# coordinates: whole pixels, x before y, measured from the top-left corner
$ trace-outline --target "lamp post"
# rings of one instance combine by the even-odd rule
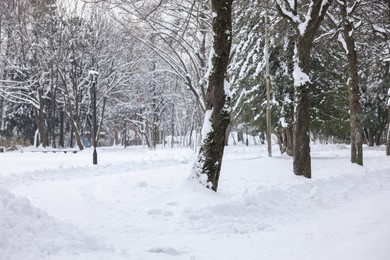
[[[92,84],[93,98],[93,145],[94,149],[93,154],[93,164],[96,165],[97,163],[97,149],[96,151],[97,143],[97,122],[96,103],[96,88],[98,72],[96,71],[90,70],[89,73],[91,80]]]

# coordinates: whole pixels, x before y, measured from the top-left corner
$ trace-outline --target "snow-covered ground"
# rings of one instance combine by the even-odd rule
[[[28,149],[14,152],[0,153],[0,259],[24,260],[33,259],[76,259],[81,260],[94,259],[192,259],[213,260],[254,259],[279,260],[298,259],[319,260],[323,259],[390,260],[390,160],[380,148],[365,148],[364,168],[349,163],[349,148],[343,145],[312,145],[313,178],[309,180],[292,175],[292,158],[281,156],[275,149],[273,158],[266,157],[266,146],[228,146],[226,150],[218,193],[214,193],[188,180],[192,163],[196,157],[190,149],[159,149],[153,152],[143,148],[102,148],[98,150],[99,165],[92,165],[92,150],[87,150],[76,154],[32,152]]]

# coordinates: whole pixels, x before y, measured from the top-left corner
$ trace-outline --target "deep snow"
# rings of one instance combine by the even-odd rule
[[[364,167],[349,164],[349,147],[342,145],[312,145],[313,179],[309,180],[292,175],[292,159],[273,150],[274,158],[267,158],[266,146],[227,146],[217,195],[188,180],[191,167],[197,155],[188,149],[159,149],[152,151],[138,147],[124,149],[120,147],[98,149],[98,165],[92,165],[92,150],[87,150],[76,154],[31,152],[30,149],[0,154],[0,259],[191,259],[223,259],[268,259],[359,259],[390,260],[390,158],[386,157],[384,149],[364,147]]]

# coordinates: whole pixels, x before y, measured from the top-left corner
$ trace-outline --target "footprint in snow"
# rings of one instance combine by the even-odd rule
[[[167,202],[166,205],[171,206],[177,206],[180,204],[178,202],[172,201],[171,202]]]
[[[165,211],[160,209],[152,209],[147,211],[147,214],[151,216],[155,215],[156,216],[160,216],[169,217],[173,215],[173,212],[169,211]]]
[[[148,185],[148,183],[144,181],[142,181],[138,183],[138,187],[143,188],[147,187]]]
[[[173,248],[169,247],[156,247],[148,250],[149,252],[153,253],[166,254],[174,256],[177,256],[181,255],[182,252],[179,251]]]

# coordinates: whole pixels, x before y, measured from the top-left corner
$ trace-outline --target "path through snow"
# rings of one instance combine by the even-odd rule
[[[0,174],[0,183],[4,186],[0,200],[6,213],[1,216],[1,226],[8,225],[5,232],[0,233],[0,248],[9,259],[95,259],[249,259],[371,259],[384,260],[390,258],[390,221],[390,159],[384,156],[384,151],[365,149],[365,168],[348,163],[349,150],[344,146],[313,146],[313,179],[309,180],[291,175],[292,158],[281,156],[270,158],[265,157],[265,147],[253,146],[235,146],[227,147],[218,194],[206,190],[187,180],[194,156],[188,149],[164,149],[151,152],[143,149],[104,149],[99,152],[99,166],[90,166],[90,151],[77,154],[47,154],[38,156],[29,152],[4,154],[0,161],[6,170]],[[17,237],[8,235],[15,229],[6,220],[11,217],[10,200],[23,201],[30,210],[18,212],[20,216],[34,212],[33,216],[21,223],[31,222],[31,228],[24,228]],[[31,240],[29,248],[25,249],[20,241],[36,235],[39,239]],[[17,161],[28,160],[32,165],[28,168],[22,164],[18,168]],[[29,199],[34,206],[27,200],[14,197],[7,190]]]

